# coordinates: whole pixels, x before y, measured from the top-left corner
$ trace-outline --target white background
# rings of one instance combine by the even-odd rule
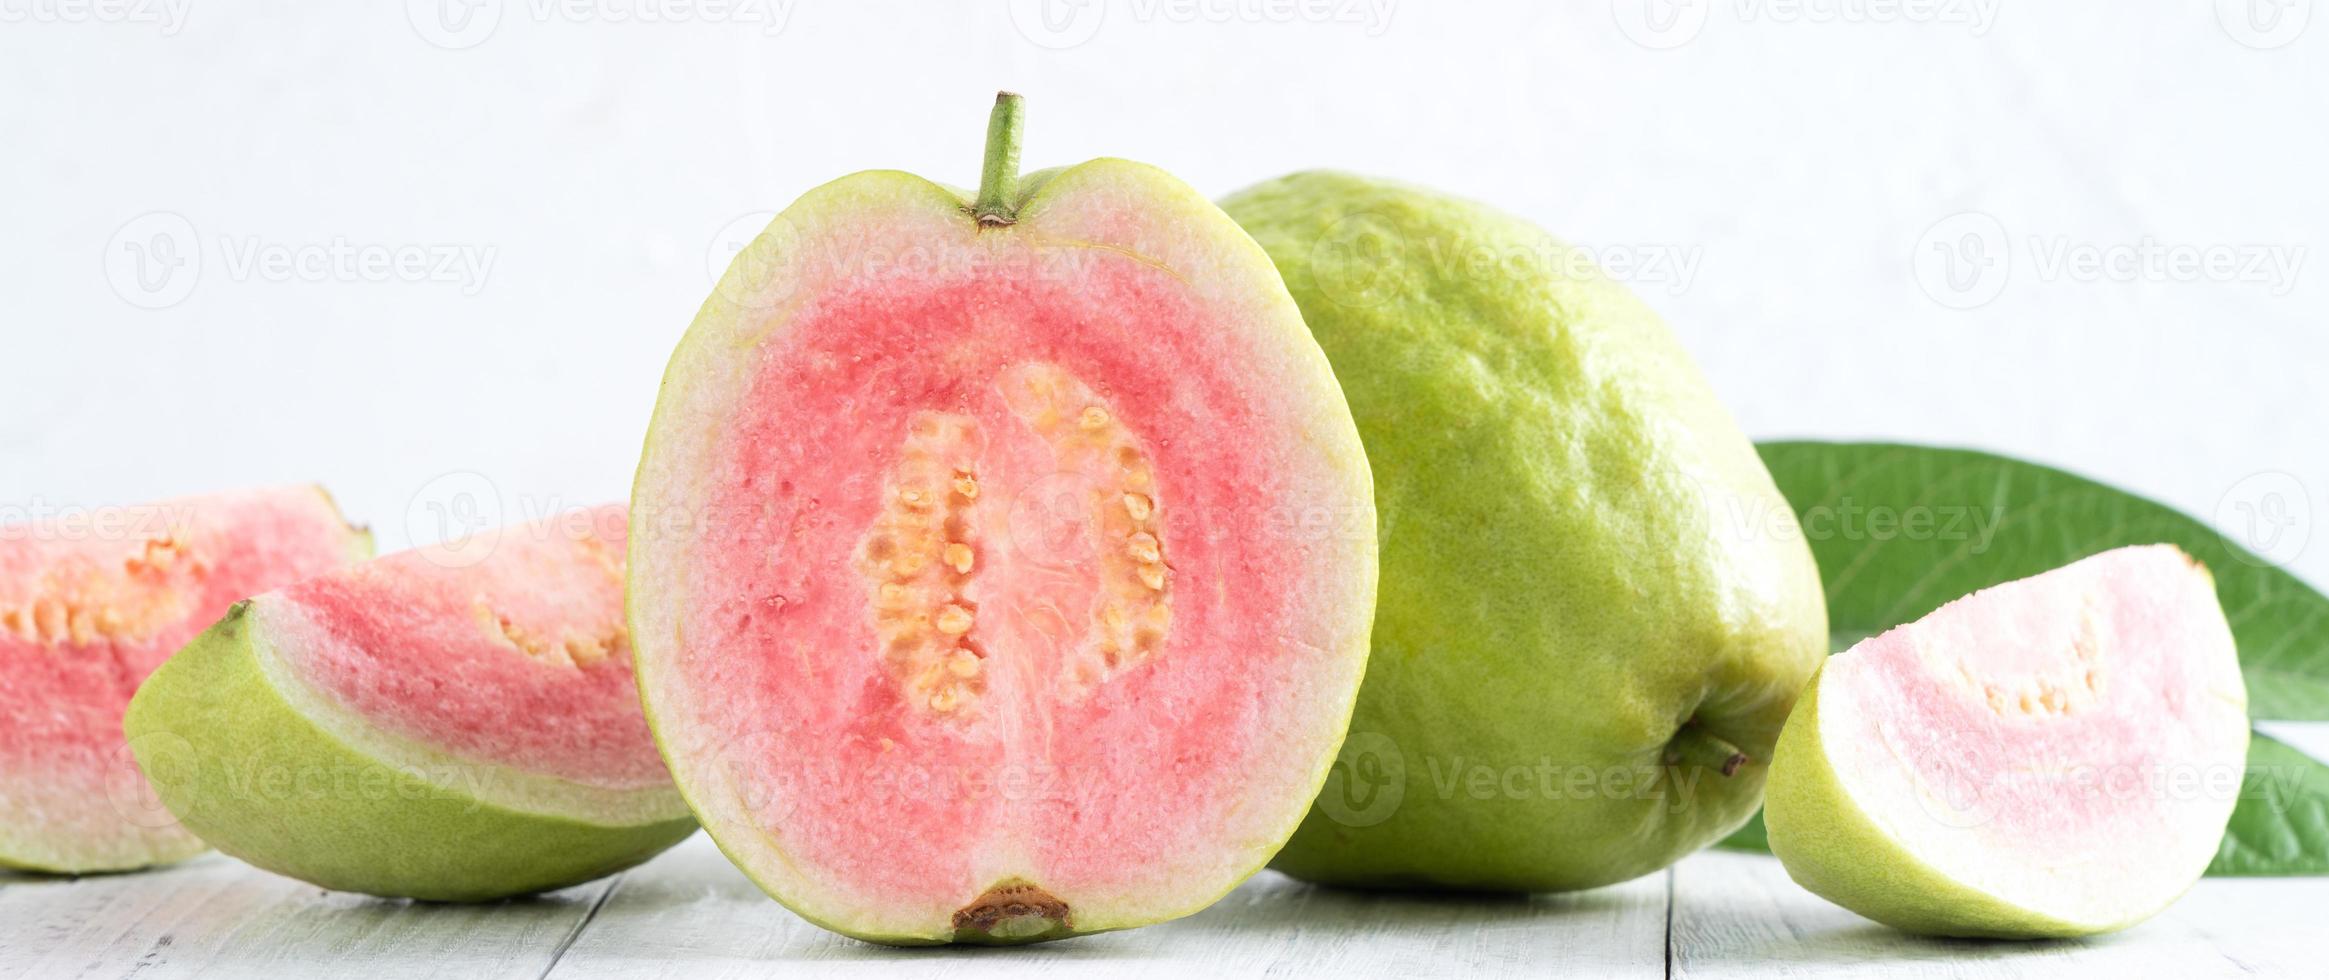
[[[2310,547],[2276,546],[2313,582],[2329,582],[2329,548],[2310,518],[2329,511],[2329,352],[2324,133],[2329,124],[2329,29],[2308,0],[2173,4],[1687,0],[1552,3],[1094,0],[920,4],[750,0],[719,8],[666,0],[416,0],[412,3],[0,0],[0,501],[20,510],[121,502],[263,482],[321,480],[391,548],[442,535],[437,505],[483,487],[485,521],[624,495],[662,366],[745,217],[850,170],[889,166],[970,184],[992,91],[1010,86],[1030,97],[1029,168],[1108,154],[1156,162],[1213,195],[1292,169],[1331,165],[1432,183],[1517,210],[1610,259],[1654,257],[1625,275],[1668,318],[1753,435],[1867,437],[1972,445],[2051,461],[2213,517],[2278,490]],[[2261,269],[2142,268],[2099,274],[2060,262],[2127,246],[2264,263]],[[331,263],[334,245],[424,260],[406,271]],[[483,264],[437,280],[437,253]]]

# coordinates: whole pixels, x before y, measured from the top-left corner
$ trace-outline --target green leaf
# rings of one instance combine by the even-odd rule
[[[1764,824],[1762,811],[1758,809],[1744,825],[1719,842],[1716,846],[1727,849],[1769,853],[1769,846],[1767,832]]]
[[[1758,447],[1810,540],[1826,586],[1833,633],[1869,635],[1921,617],[1949,600],[1990,585],[2034,575],[2112,547],[2163,542],[2179,546],[2210,568],[2239,646],[2255,718],[2329,721],[2329,600],[2285,570],[2233,544],[2211,526],[2165,506],[2063,471],[1980,452],[1891,444],[1772,442]]]
[[[1825,583],[1832,635],[1839,644],[1920,618],[1949,600],[1997,583],[2027,577],[2113,547],[2164,542],[2179,546],[2210,568],[2238,645],[2254,718],[2329,721],[2329,599],[2285,570],[2232,543],[2207,524],[2153,501],[2053,468],[1974,451],[1879,443],[1771,442],[1757,446],[1812,547]],[[2291,767],[2290,758],[2317,764],[2277,741],[2259,735],[2252,750],[2251,788],[2267,795],[2244,799],[2212,874],[2296,874],[2329,872],[2329,833],[2323,832],[2323,800],[2329,800],[2329,774]],[[1764,850],[1760,815],[1722,846]],[[2259,768],[2268,773],[2313,773],[2269,788],[2254,785]]]
[[[2329,768],[2286,744],[2258,733],[2251,744],[2242,793],[2217,855],[2207,871],[2211,875],[2329,875]]]

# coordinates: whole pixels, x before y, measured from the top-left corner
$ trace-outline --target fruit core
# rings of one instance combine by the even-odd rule
[[[2098,614],[2096,597],[2086,596],[2074,631],[2067,639],[2069,656],[2026,665],[2018,670],[1978,675],[1965,663],[1944,661],[1926,649],[1919,648],[1929,667],[1946,676],[1954,675],[1963,688],[1975,694],[1994,714],[2004,718],[2065,716],[2093,709],[2101,698],[2110,666],[2100,652],[2120,646],[2121,641],[2112,633],[2107,614]]]
[[[597,630],[569,630],[558,627],[530,627],[496,610],[481,598],[473,605],[480,625],[490,640],[538,661],[586,668],[605,662],[612,654],[627,651],[628,641],[627,631],[618,624]]]
[[[586,669],[608,662],[610,656],[627,662],[630,642],[627,628],[620,620],[572,622],[562,615],[546,615],[542,610],[513,610],[509,605],[493,603],[482,590],[472,600],[472,613],[486,637],[496,645],[543,663]],[[618,595],[624,581],[624,558],[591,533],[587,524],[593,512],[583,511],[561,516],[556,535],[571,543],[588,562],[583,575],[599,575]]]
[[[623,615],[626,509],[606,504],[403,552],[258,597],[256,614],[268,655],[334,711],[333,717],[478,764],[499,765],[572,783],[625,792],[659,787],[668,780],[636,701],[629,636]]]
[[[0,610],[0,632],[41,647],[85,646],[106,642],[142,642],[182,619],[191,600],[188,586],[206,574],[208,562],[180,537],[168,534],[142,539],[117,563],[70,561],[47,573],[27,601]]]
[[[1172,615],[1171,569],[1166,554],[1164,518],[1146,443],[1109,400],[1056,364],[1035,361],[1007,367],[993,380],[1014,432],[994,432],[973,415],[932,409],[913,413],[880,491],[884,500],[862,542],[859,564],[882,667],[920,711],[967,720],[979,717],[987,693],[990,658],[1018,656],[1037,644],[1052,652],[1034,683],[1072,700],[1132,666],[1154,659],[1163,648]],[[1011,603],[1023,628],[1008,631],[983,628],[979,610],[995,603]],[[990,452],[990,441],[1031,438],[1034,453]]]

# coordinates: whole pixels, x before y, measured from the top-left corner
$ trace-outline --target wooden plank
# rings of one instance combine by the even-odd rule
[[[1205,913],[1162,926],[1006,952],[974,949],[892,950],[818,931],[764,897],[700,836],[625,876],[536,899],[485,906],[436,906],[329,893],[215,856],[149,873],[70,880],[0,874],[0,976],[91,977],[523,977],[862,975],[899,970],[936,976],[1441,975],[1663,976],[1669,947],[1676,975],[1780,977],[1919,975],[1998,977],[2317,975],[2319,910],[2329,906],[2329,878],[2207,880],[2162,917],[2117,936],[2047,944],[1922,940],[1866,922],[1797,888],[1771,858],[1718,851],[1691,857],[1672,873],[1580,895],[1506,899],[1367,894],[1314,888],[1265,873]],[[1667,937],[1668,889],[1673,895],[1671,947]]]
[[[1315,888],[1266,872],[1205,911],[1174,923],[1003,952],[979,949],[890,949],[847,940],[812,926],[767,898],[700,836],[627,875],[549,975],[555,978],[642,977],[686,978],[863,975],[901,970],[918,977],[1151,977],[1301,975],[1341,976],[1562,975],[1617,977],[1664,977],[1667,884],[1664,874],[1577,895],[1497,898],[1370,894]]]
[[[0,889],[0,976],[54,978],[284,977],[395,980],[436,976],[537,978],[613,882],[602,881],[531,899],[465,907],[390,900],[333,892],[264,872],[216,854],[149,872],[70,879],[12,875]]]
[[[2082,977],[2265,975],[2320,975],[2320,954],[2315,944],[2329,899],[2329,879],[2208,879],[2159,917],[2123,933],[2080,940],[2033,942],[1945,940],[1912,936],[1869,922],[1794,885],[1776,859],[1761,855],[1709,851],[1689,858],[1675,869],[1672,939],[1674,977],[2043,977],[2055,980]]]

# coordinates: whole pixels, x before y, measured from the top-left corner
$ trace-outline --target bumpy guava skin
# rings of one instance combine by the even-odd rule
[[[435,767],[408,767],[382,762],[297,708],[261,667],[248,604],[242,603],[166,663],[132,704],[125,724],[131,745],[170,812],[225,850],[262,868],[335,889],[449,902],[490,901],[589,881],[641,863],[692,833],[696,825],[685,814],[627,825],[572,815],[531,812],[478,799],[468,792],[471,782],[494,777],[466,772],[451,761]]]
[[[1812,555],[1752,447],[1654,313],[1579,252],[1517,218],[1430,190],[1346,174],[1313,171],[1280,178],[1231,196],[1222,205],[1272,256],[1349,397],[1373,469],[1380,518],[1382,577],[1371,659],[1348,741],[1324,795],[1274,865],[1304,879],[1345,885],[1513,890],[1583,889],[1659,870],[1742,824],[1759,804],[1769,752],[1797,695],[1825,654],[1825,607]]]

